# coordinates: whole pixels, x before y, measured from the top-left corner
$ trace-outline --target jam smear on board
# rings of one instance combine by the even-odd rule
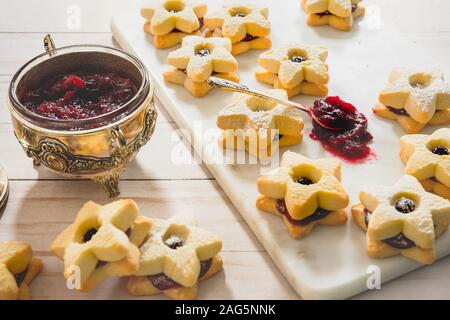
[[[117,74],[109,72],[85,71],[77,71],[69,74],[59,75],[50,78],[43,82],[40,88],[26,91],[21,100],[25,107],[31,111],[46,118],[64,120],[88,119],[111,112],[119,108],[128,102],[136,95],[138,88],[131,79],[125,78]]]
[[[343,128],[339,130],[330,130],[323,127],[313,121],[313,129],[310,135],[312,139],[320,141],[325,149],[332,154],[352,163],[361,163],[375,155],[373,151],[368,145],[374,138],[367,130],[368,122],[364,114],[358,112],[356,108],[351,104],[342,100],[336,96],[330,96],[323,100],[316,100],[311,110],[321,122],[331,128]]]

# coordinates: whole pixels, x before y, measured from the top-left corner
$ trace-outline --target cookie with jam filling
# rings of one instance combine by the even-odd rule
[[[381,117],[392,120],[396,120],[400,125],[408,134],[412,134],[420,132],[427,125],[446,125],[450,124],[450,85],[444,81],[444,76],[442,72],[438,70],[432,71],[418,71],[403,69],[394,69],[390,74],[388,86],[379,94],[379,102],[373,109],[374,114]]]
[[[168,48],[180,44],[185,36],[195,34],[202,34],[203,18],[207,10],[207,5],[199,1],[193,0],[155,0],[152,5],[141,9],[141,16],[147,20],[143,27],[145,32],[153,35],[154,39],[154,44],[156,48]]]
[[[303,9],[307,14],[307,24],[311,26],[316,26],[329,25],[334,28],[343,31],[347,31],[351,30],[355,19],[364,15],[365,13],[365,8],[360,4],[360,0],[301,0],[301,5]]]
[[[418,134],[406,135],[400,138],[400,157],[402,161],[406,166],[406,173],[417,178],[424,188],[428,191],[450,200],[450,128],[441,128],[430,135]]]
[[[214,34],[230,39],[232,43],[232,55],[238,55],[244,53],[250,50],[259,50],[271,48],[271,41],[269,37],[271,26],[268,17],[268,8],[254,5],[228,5],[214,12],[207,13],[204,18],[205,27],[210,30]]]
[[[366,237],[366,250],[369,257],[376,258],[384,258],[400,254],[408,258],[423,264],[431,264],[436,260],[435,249],[435,239],[447,230],[450,219],[450,201],[425,191],[420,183],[413,176],[405,175],[393,186],[368,187],[360,192],[359,197],[361,203],[352,207],[352,215],[354,220],[359,227],[367,232]]]
[[[135,275],[129,279],[128,290],[131,295],[140,296],[149,296],[162,293],[171,298],[181,300],[197,298],[199,280],[207,279],[221,270],[223,264],[219,253],[222,247],[222,241],[215,235],[198,227],[196,221],[193,216],[185,214],[175,216],[167,220],[157,219],[152,219],[152,228],[148,238],[140,248],[141,254],[139,261],[139,268]]]
[[[188,36],[183,39],[181,48],[172,52],[168,56],[167,61],[171,68],[163,73],[164,78],[167,82],[182,85],[195,97],[203,97],[213,88],[207,83],[207,79],[211,76],[217,77],[236,82],[239,82],[239,78],[236,73],[238,69],[238,63],[231,53],[231,43],[229,39],[216,37],[206,38],[198,36]]]
[[[338,225],[346,224],[347,216],[344,209],[348,206],[349,198],[341,183],[341,162],[335,158],[310,159],[294,152],[287,151],[283,154],[280,167],[260,177],[257,181],[257,188],[261,194],[256,201],[256,208],[282,217],[292,238],[300,238],[308,235],[317,224]]]
[[[301,116],[301,112],[295,108],[282,105],[270,100],[238,93],[232,95],[232,103],[226,107],[218,114],[216,122],[218,127],[224,131],[219,138],[219,144],[224,148],[238,150],[243,149],[260,159],[268,159],[280,147],[284,147],[301,143],[303,136],[302,132],[303,126],[303,120]],[[274,90],[267,90],[267,94],[287,100],[287,95],[285,91],[273,89]]]
[[[78,276],[79,290],[85,292],[95,288],[108,277],[117,276],[128,276],[134,274],[138,269],[140,252],[138,248],[146,238],[151,225],[151,221],[139,214],[139,210],[135,202],[131,200],[119,200],[103,206],[91,201],[87,202],[78,213],[74,223],[68,226],[54,241],[50,247],[53,254],[64,261],[64,276],[68,278]]]
[[[0,300],[27,300],[31,299],[29,286],[32,281],[40,272],[43,266],[42,261],[39,259],[34,257],[31,246],[27,243],[22,241],[5,241],[0,243]]]
[[[325,46],[303,45],[289,45],[291,46],[282,47],[270,50],[261,54],[258,60],[259,64],[263,69],[256,71],[255,75],[257,80],[274,86],[277,89],[284,89],[290,98],[300,94],[319,96],[326,96],[328,93],[328,83],[329,79],[328,68],[326,61],[328,54],[328,50]]]

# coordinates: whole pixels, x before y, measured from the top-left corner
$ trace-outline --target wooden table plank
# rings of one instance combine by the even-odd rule
[[[2,3],[2,9],[0,12],[0,32],[23,33],[35,32],[39,33],[46,32],[63,32],[67,33],[78,32],[109,32],[109,25],[110,17],[117,11],[130,6],[131,1],[113,0],[45,0],[45,2],[40,0],[15,0]]]
[[[175,214],[190,212],[196,216],[200,225],[206,229],[218,234],[222,239],[226,239],[224,246],[224,251],[263,251],[262,247],[215,181],[203,180],[191,181],[123,181],[121,185],[123,190],[121,197],[134,199],[140,207],[142,214],[152,217],[167,218]],[[74,220],[77,212],[87,200],[93,200],[99,203],[107,203],[112,201],[106,197],[103,191],[94,184],[87,181],[14,181],[10,182],[11,191],[8,203],[0,220],[0,240],[17,239],[28,241],[33,244],[34,250],[39,251],[47,251],[51,242],[62,229]]]
[[[167,179],[175,180],[186,179],[211,179],[210,173],[200,165],[190,161],[189,155],[193,154],[189,145],[177,140],[178,135],[174,124],[168,123],[158,123],[154,135],[147,145],[143,147],[135,159],[129,166],[122,176],[123,179],[141,180],[146,179],[156,180]],[[10,124],[0,124],[0,140],[5,142],[0,144],[1,148],[0,162],[4,163],[9,179],[63,179],[59,175],[52,173],[43,166],[33,167],[32,162],[25,154],[22,148],[14,136],[12,128]],[[180,163],[180,155],[186,155],[187,164]],[[172,154],[176,154],[175,162],[171,162]]]
[[[225,270],[201,286],[200,297],[212,299],[229,298],[252,299],[272,298],[277,297],[281,299],[297,298],[295,293],[280,274],[251,232],[215,182],[207,181],[153,181],[121,182],[124,189],[123,197],[135,199],[144,215],[167,218],[176,213],[192,212],[197,218],[200,226],[218,234],[224,241],[223,256],[226,266]],[[34,298],[39,299],[57,298],[62,299],[78,299],[131,298],[126,293],[124,280],[111,279],[89,294],[82,294],[64,288],[65,281],[62,276],[62,262],[52,256],[48,250],[50,243],[59,232],[74,219],[77,211],[87,199],[92,199],[102,204],[109,201],[100,190],[90,183],[83,181],[11,181],[11,196],[0,220],[0,240],[13,239],[25,240],[32,244],[37,256],[43,259],[45,266],[43,273],[33,283],[32,290]]]
[[[8,33],[0,33],[0,43],[9,50],[0,50],[0,74],[5,75],[12,75],[27,61],[33,57],[44,52],[43,39],[46,33],[24,33],[20,34]],[[59,47],[76,44],[96,44],[108,46],[113,46],[112,36],[107,33],[91,33],[87,34],[81,33],[65,34],[57,33],[53,33],[52,36],[54,38],[55,44]]]
[[[0,117],[0,161],[5,162],[11,180],[11,198],[0,220],[0,239],[20,239],[30,241],[44,261],[45,269],[32,285],[33,298],[44,299],[78,299],[129,298],[124,289],[125,280],[112,279],[87,295],[68,290],[64,286],[62,274],[62,263],[49,254],[48,246],[54,236],[68,223],[72,221],[76,212],[85,200],[90,198],[103,203],[110,201],[98,186],[88,181],[60,181],[59,177],[41,168],[34,170],[15,139],[11,131],[9,115],[6,109],[6,91],[12,73],[32,56],[42,51],[42,35],[51,31],[58,46],[77,43],[95,43],[107,45],[115,45],[109,32],[109,19],[114,12],[125,6],[129,6],[130,2],[118,0],[16,0],[3,3],[0,13],[0,43],[9,50],[0,50]],[[173,125],[159,123],[154,137],[122,177],[129,180],[121,182],[122,196],[135,198],[144,212],[165,218],[175,212],[193,211],[198,216],[200,225],[218,233],[224,240],[224,252],[225,270],[200,286],[200,298],[287,299],[298,297],[278,271],[257,240],[218,186],[199,165],[173,165],[168,161],[173,145],[170,138],[174,131]],[[448,289],[450,282],[447,270],[450,266],[450,258],[446,258],[429,267],[423,268],[384,285],[383,290],[361,294],[356,299],[425,298],[450,298]],[[449,41],[450,24],[445,10],[440,10],[439,1],[425,3],[420,0],[410,0],[408,4],[408,20],[414,21],[426,13],[434,16],[433,23],[418,28],[418,24],[404,24],[399,12],[381,12],[382,23],[394,25],[402,32],[418,34],[409,36],[417,46],[427,46],[428,37],[440,36],[445,43]],[[389,0],[366,0],[369,18],[374,21],[378,4]],[[78,6],[80,10],[80,26],[74,29],[70,22]],[[159,116],[158,122],[171,122],[170,117]],[[154,181],[139,181],[150,178]],[[44,179],[58,179],[48,182]],[[434,53],[437,48],[430,48]]]
[[[200,282],[198,299],[298,299],[297,295],[284,279],[266,252],[223,252],[222,257],[226,268],[206,281]],[[167,299],[163,294],[152,297],[131,297],[126,290],[126,278],[110,278],[94,290],[88,293],[83,293],[67,289],[62,273],[63,263],[56,258],[45,253],[40,256],[45,265],[41,274],[32,282],[31,291],[33,299],[119,299]]]

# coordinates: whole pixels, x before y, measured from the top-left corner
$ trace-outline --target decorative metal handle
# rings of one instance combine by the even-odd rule
[[[309,108],[303,105],[286,100],[273,96],[267,94],[257,90],[251,89],[248,86],[227,80],[215,77],[209,77],[207,81],[212,87],[235,92],[247,94],[261,98],[271,100],[283,105],[290,106],[296,108],[309,114],[311,113]]]
[[[121,130],[119,126],[115,127],[111,129],[111,134],[113,141],[113,148],[116,148],[115,152],[117,152],[123,156],[126,152],[127,142],[122,130]]]
[[[57,53],[55,44],[50,34],[47,34],[44,38],[44,47],[46,51],[49,55],[50,57],[56,54]]]

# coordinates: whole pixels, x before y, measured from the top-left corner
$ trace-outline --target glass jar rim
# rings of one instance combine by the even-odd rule
[[[9,87],[9,96],[13,108],[30,123],[39,127],[43,127],[37,122],[44,122],[59,128],[55,130],[67,131],[97,123],[105,123],[96,129],[112,124],[107,119],[118,120],[119,116],[126,116],[130,114],[137,108],[142,97],[146,97],[151,89],[153,90],[147,69],[140,59],[133,55],[120,49],[108,46],[88,44],[79,44],[60,47],[40,54],[34,57],[27,62],[14,74]],[[66,54],[80,52],[97,52],[114,55],[117,57],[126,59],[135,66],[142,76],[142,80],[137,92],[129,101],[118,108],[110,112],[89,118],[81,119],[53,119],[38,114],[25,107],[20,101],[17,95],[16,90],[21,78],[33,67],[52,58],[61,53]],[[132,104],[136,104],[134,108],[129,109]],[[46,130],[51,128],[44,127]],[[41,58],[42,61],[38,62]]]

